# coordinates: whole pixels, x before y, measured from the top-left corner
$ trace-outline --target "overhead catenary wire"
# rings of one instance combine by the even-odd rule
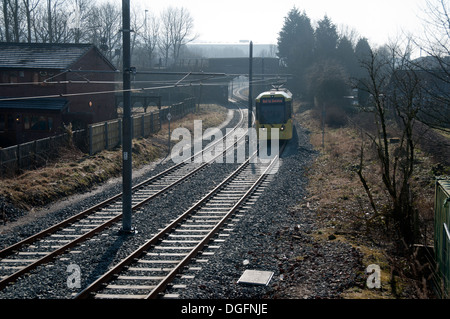
[[[42,99],[58,98],[80,96],[93,95],[108,94],[121,93],[126,92],[137,93],[145,91],[167,89],[179,87],[205,86],[221,86],[221,84],[203,83],[198,83],[194,84],[190,83],[191,84],[180,84],[176,85],[160,86],[141,88],[134,88],[127,90],[119,89],[121,90],[97,91],[92,92],[70,93],[64,93],[51,95],[35,96],[20,97],[0,98],[0,102],[9,101],[31,100]]]
[[[176,86],[181,83],[186,82],[190,83],[206,81],[211,79],[213,77],[206,77],[204,78],[188,80],[180,80],[175,82],[174,80],[161,81],[141,80],[133,80],[132,82],[133,84],[150,83],[160,85],[172,85]],[[122,84],[122,81],[107,81],[85,80],[84,81],[78,80],[65,80],[63,81],[44,82],[47,84]],[[283,77],[271,77],[252,81],[252,83],[256,83],[267,82],[269,83],[274,80],[278,80]],[[209,85],[225,85],[229,83],[229,81],[221,81],[219,82],[215,81]]]
[[[100,91],[92,92],[70,93],[65,93],[50,95],[39,96],[17,97],[4,98],[0,98],[0,102],[4,101],[25,100],[51,98],[69,97],[76,96],[95,95],[112,93],[135,92],[143,91],[148,90],[165,89],[175,87],[173,84],[169,86],[165,86],[145,88],[137,88],[139,89],[134,88],[123,90],[125,89],[114,90]],[[184,86],[190,86],[188,85],[181,85]]]
[[[0,83],[0,86],[38,85],[49,84],[65,84],[69,83],[86,84],[121,84],[123,81],[110,81],[90,80],[86,77],[77,73],[92,73],[115,74],[120,74],[124,72],[117,70],[113,71],[101,70],[88,70],[78,69],[74,70],[70,69],[66,69],[57,74],[50,77],[42,81],[5,83]],[[227,77],[225,78],[244,76],[248,77],[248,74],[242,73],[228,73],[206,72],[201,71],[199,72],[188,71],[190,72],[158,71],[136,71],[131,72],[135,75],[184,75],[183,79],[177,82],[181,82],[189,76],[206,76],[206,79],[218,77]],[[84,81],[74,80],[66,80],[60,81],[52,80],[66,73],[75,73],[81,77]],[[278,76],[290,77],[290,74],[254,74],[254,77],[271,77]],[[143,82],[152,83],[172,83],[175,81],[158,81],[138,80],[140,81],[133,80],[132,83],[145,83]],[[191,82],[198,81],[205,81],[202,79],[194,79],[189,81]]]
[[[134,85],[141,83],[150,83],[161,84],[158,86],[136,88],[132,88],[128,90],[118,89],[112,90],[96,91],[72,93],[65,93],[37,96],[15,97],[8,97],[0,98],[0,102],[7,101],[42,99],[80,96],[106,94],[111,94],[127,92],[137,93],[145,91],[167,89],[179,87],[204,86],[220,86],[229,84],[229,81],[216,82],[210,83],[203,82],[218,77],[226,77],[249,76],[246,74],[233,74],[221,73],[199,72],[173,72],[137,71],[132,74],[163,75],[184,75],[183,78],[177,81],[148,81],[144,80],[136,81],[132,81]],[[75,70],[67,69],[43,81],[36,82],[8,83],[0,83],[0,86],[28,85],[81,84],[122,84],[122,81],[106,81],[90,80],[83,76],[84,80],[48,81],[69,72],[80,73],[121,73],[121,71],[85,70]],[[290,75],[270,74],[264,74],[265,78],[258,80],[254,80],[250,83],[255,84],[268,83]],[[200,74],[206,78],[185,80],[190,76],[199,76]],[[275,77],[268,77],[266,76],[277,76]],[[185,81],[190,83],[183,83]]]
[[[42,85],[47,84],[51,85],[62,84],[122,84],[122,81],[111,81],[91,80],[88,79],[84,80],[75,80],[53,81],[31,82],[9,83],[0,83],[0,87],[3,86],[12,86],[35,85]],[[176,82],[172,80],[162,81],[139,80],[135,80],[131,83],[135,84],[146,83],[151,83],[157,85],[171,85],[176,86]],[[262,80],[255,80],[251,83],[269,82],[274,80],[281,79],[281,77],[275,78],[266,78]],[[210,77],[205,78],[185,81],[190,83],[199,82],[205,81],[210,79]],[[228,81],[223,81],[219,82],[214,82],[210,84],[214,86],[219,85],[224,85],[230,82]],[[207,85],[206,82],[202,84]]]

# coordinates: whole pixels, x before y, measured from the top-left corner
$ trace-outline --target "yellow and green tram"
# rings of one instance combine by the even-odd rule
[[[259,140],[266,138],[269,140],[273,139],[271,130],[276,128],[279,129],[279,140],[291,140],[293,133],[293,106],[292,93],[288,90],[284,88],[277,88],[262,93],[258,95],[255,102],[256,118],[256,129]],[[268,134],[260,134],[260,129],[261,129]]]

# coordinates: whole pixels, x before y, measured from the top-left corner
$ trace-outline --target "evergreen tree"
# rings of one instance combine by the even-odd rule
[[[335,58],[336,54],[336,50],[338,42],[339,37],[337,33],[336,27],[326,15],[324,18],[318,22],[318,26],[315,31],[315,56],[316,60]]]
[[[287,67],[289,73],[293,75],[294,79],[288,84],[293,93],[301,95],[305,94],[306,90],[305,79],[304,74],[306,73],[306,69],[312,64],[313,58],[314,34],[310,19],[305,12],[301,13],[298,9],[294,7],[285,18],[284,24],[278,38],[278,55]]]
[[[310,95],[314,97],[317,106],[322,107],[322,103],[327,107],[343,107],[345,102],[344,97],[348,92],[348,76],[344,68],[334,60],[329,59],[325,59],[316,63],[309,69],[307,74],[308,84],[308,88]]]
[[[348,38],[344,36],[339,41],[336,51],[336,58],[339,63],[345,68],[350,77],[355,77],[359,67],[353,47],[352,43]]]
[[[371,55],[372,50],[366,38],[361,38],[358,42],[355,48],[355,55],[357,59],[359,65],[361,66],[361,64],[365,62],[370,58],[371,58],[372,54]],[[364,68],[360,67],[359,74],[358,72],[358,77],[360,77],[364,76],[367,72]]]
[[[363,89],[362,82],[366,81],[368,76],[367,69],[362,66],[367,65],[367,61],[372,58],[372,50],[366,38],[361,38],[358,42],[355,48],[355,55],[357,62],[359,66],[356,70],[354,75],[356,86],[358,89],[358,100],[360,105],[366,105],[369,97],[369,93]]]

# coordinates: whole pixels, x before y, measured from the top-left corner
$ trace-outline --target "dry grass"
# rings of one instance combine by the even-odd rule
[[[0,179],[0,195],[20,209],[30,210],[34,207],[44,206],[58,199],[81,192],[87,191],[96,185],[103,183],[112,177],[120,176],[122,164],[120,148],[112,151],[105,150],[93,156],[89,156],[74,148],[66,148],[60,151],[60,157],[50,162],[45,166],[34,170],[29,170],[18,176]],[[133,167],[137,169],[168,154],[168,128],[166,123],[157,134],[145,139],[133,139]],[[203,128],[219,126],[227,117],[227,109],[217,105],[202,105],[198,113],[188,115],[184,118],[177,121],[172,121],[173,127],[182,126],[192,130],[194,120],[203,120]]]
[[[355,169],[359,163],[360,143],[358,139],[358,133],[350,127],[336,128],[332,129],[328,128],[325,129],[324,144],[322,144],[322,132],[320,129],[320,121],[314,117],[314,112],[307,111],[297,116],[298,121],[305,127],[311,131],[310,141],[315,148],[320,151],[320,155],[316,159],[314,163],[310,168],[308,174],[310,181],[309,189],[311,205],[317,208],[319,220],[323,220],[326,225],[331,224],[333,227],[333,220],[338,219],[349,218],[354,219],[355,216],[360,219],[365,215],[371,213],[371,209],[365,199],[366,194],[356,173]],[[376,172],[378,168],[372,167],[366,171],[370,174]],[[333,218],[329,218],[329,213],[333,213]],[[339,227],[346,227],[351,225],[342,225]]]
[[[405,293],[407,283],[396,278],[396,296],[391,289],[391,267],[389,253],[392,242],[389,233],[390,229],[385,220],[379,217],[375,218],[373,210],[370,206],[366,193],[356,172],[359,164],[361,145],[361,133],[355,128],[351,126],[336,128],[326,127],[324,136],[322,136],[321,123],[313,110],[301,111],[295,115],[300,124],[311,132],[309,141],[320,154],[310,168],[307,175],[309,180],[307,201],[309,206],[316,211],[318,223],[322,228],[316,239],[326,240],[329,234],[334,234],[338,240],[344,241],[359,249],[363,254],[363,267],[374,263],[381,266],[382,290],[377,290],[355,287],[345,292],[341,297],[348,298],[394,298]],[[436,163],[432,156],[417,150],[416,170],[413,179],[413,191],[416,195],[415,202],[417,208],[426,232],[426,241],[432,240],[432,232],[434,189],[434,176],[431,169]],[[376,155],[367,142],[364,148],[364,156],[365,164],[363,172],[369,182],[376,204],[380,211],[385,211],[389,204],[389,197],[383,189],[380,178],[380,169],[376,160]]]

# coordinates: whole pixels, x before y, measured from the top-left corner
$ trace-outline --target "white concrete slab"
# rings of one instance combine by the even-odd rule
[[[268,285],[274,273],[270,271],[250,270],[245,270],[244,272],[238,281],[238,283],[242,284],[263,285]]]

